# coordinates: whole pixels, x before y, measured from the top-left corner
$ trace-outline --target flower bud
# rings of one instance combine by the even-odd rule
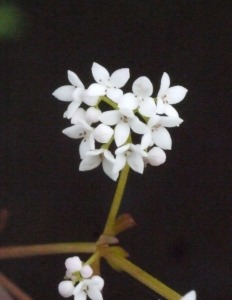
[[[72,296],[74,289],[74,287],[71,281],[66,281],[68,280],[60,282],[59,287],[58,285],[58,290],[61,296],[63,296],[65,298]]]
[[[166,161],[166,155],[165,153],[161,148],[157,147],[153,147],[148,153],[147,159],[149,163],[153,166],[158,166],[162,164]]]
[[[82,263],[80,259],[78,259],[80,258],[76,256],[74,257],[73,257],[66,259],[65,264],[66,267],[69,272],[73,273],[77,271],[81,271],[80,270],[82,267]]]
[[[81,276],[84,278],[88,278],[92,276],[93,272],[92,268],[88,265],[85,265],[85,267],[84,265],[80,271]]]

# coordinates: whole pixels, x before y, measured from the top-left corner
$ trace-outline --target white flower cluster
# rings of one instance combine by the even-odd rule
[[[64,134],[71,138],[77,139],[82,138],[79,149],[80,156],[82,160],[79,167],[80,171],[90,170],[102,164],[104,172],[113,180],[117,180],[119,173],[127,163],[136,172],[143,173],[145,164],[157,166],[165,162],[166,158],[165,150],[171,149],[172,141],[169,133],[166,127],[173,127],[178,126],[184,121],[179,117],[178,113],[172,105],[182,101],[187,93],[187,89],[181,86],[176,86],[170,87],[170,79],[167,73],[163,74],[159,91],[156,98],[152,98],[153,90],[153,86],[150,80],[144,76],[138,78],[132,85],[132,92],[123,94],[122,88],[126,83],[130,76],[129,69],[125,68],[117,70],[110,76],[109,72],[102,66],[97,63],[93,63],[92,70],[92,74],[96,82],[91,84],[87,90],[77,75],[71,71],[68,71],[68,78],[71,85],[62,86],[54,91],[53,95],[59,100],[71,102],[64,114],[65,117],[71,120],[71,126],[63,130]],[[140,144],[132,144],[131,130],[135,133],[141,135],[141,140]],[[101,101],[107,102],[113,109],[108,111],[102,112],[99,107]],[[114,156],[109,149],[114,139],[117,148]],[[96,142],[103,144],[98,150],[95,146]],[[88,106],[86,110],[80,107],[82,103]]]
[[[93,272],[92,268],[88,265],[83,265],[78,256],[68,258],[65,262],[66,270],[66,276],[67,280],[60,282],[58,289],[61,296],[67,298],[73,295],[75,300],[86,300],[87,296],[92,300],[103,300],[101,291],[104,285],[104,281],[101,277],[96,275],[92,276]],[[79,283],[76,285],[77,281]]]

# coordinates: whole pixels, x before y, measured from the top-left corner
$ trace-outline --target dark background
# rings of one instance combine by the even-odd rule
[[[229,83],[231,79],[231,40],[231,1],[53,1],[44,1],[12,1],[23,15],[21,33],[14,38],[3,37],[0,42],[1,72],[0,92],[2,149],[1,154],[1,207],[8,208],[10,215],[8,226],[0,237],[1,245],[10,245],[78,241],[95,241],[103,228],[116,185],[103,172],[101,167],[91,172],[79,172],[78,141],[67,138],[60,132],[70,123],[61,117],[68,104],[55,99],[51,94],[57,87],[68,84],[66,71],[70,69],[78,74],[86,87],[93,82],[91,67],[94,61],[106,67],[110,72],[123,67],[130,67],[131,78],[124,91],[130,91],[133,80],[143,75],[149,77],[154,86],[154,96],[158,90],[162,74],[165,70],[171,77],[171,85],[182,85],[189,90],[185,100],[175,106],[184,122],[179,128],[170,130],[173,141],[173,149],[167,153],[167,162],[159,167],[148,168],[143,176],[131,170],[121,211],[131,213],[138,226],[119,235],[120,243],[130,254],[130,260],[181,294],[195,288],[200,300],[213,299],[218,300],[231,299],[232,252],[232,208],[230,196],[231,168],[231,96]],[[57,291],[57,286],[64,276],[64,261],[68,255],[60,255],[2,261],[0,265],[3,272],[36,299],[61,299]],[[105,280],[104,299],[162,299],[159,296],[126,274],[114,273],[104,261],[101,274]],[[87,259],[87,255],[80,255],[83,260]]]

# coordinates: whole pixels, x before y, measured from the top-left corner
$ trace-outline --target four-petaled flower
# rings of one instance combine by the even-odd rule
[[[159,91],[157,97],[157,113],[160,114],[165,114],[168,116],[173,117],[177,117],[179,116],[177,111],[170,105],[178,103],[183,100],[188,90],[185,88],[181,86],[177,86],[169,87],[170,85],[170,78],[169,76],[165,71],[161,79],[161,83]]]
[[[97,83],[94,83],[89,86],[88,90],[88,94],[91,96],[102,96],[107,95],[107,97],[111,99],[115,102],[117,103],[118,99],[124,94],[120,88],[124,86],[128,80],[130,76],[128,68],[124,68],[117,70],[110,76],[108,71],[102,66],[97,63],[93,63],[92,70],[92,74],[94,78]]]

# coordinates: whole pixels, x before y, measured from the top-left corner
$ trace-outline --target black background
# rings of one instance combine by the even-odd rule
[[[76,72],[87,88],[93,82],[91,67],[94,60],[112,72],[123,67],[130,68],[131,78],[124,91],[130,91],[133,80],[143,75],[149,77],[154,86],[154,95],[158,90],[162,74],[165,70],[171,77],[171,85],[181,85],[189,89],[186,99],[175,106],[184,122],[179,128],[170,130],[173,141],[173,149],[167,153],[167,162],[159,167],[148,168],[143,175],[131,171],[121,211],[131,213],[138,226],[119,235],[120,243],[130,254],[131,260],[181,294],[193,289],[197,291],[198,299],[231,299],[232,244],[231,240],[232,222],[231,188],[231,140],[231,96],[229,83],[231,79],[231,37],[230,1],[50,1],[20,1],[14,2],[23,12],[26,24],[23,36],[16,41],[1,40],[1,83],[1,135],[2,139],[1,162],[2,174],[1,205],[10,211],[9,224],[0,239],[2,245],[79,241],[95,241],[103,229],[116,184],[105,175],[100,167],[92,172],[79,172],[78,141],[67,138],[60,132],[70,124],[62,116],[68,104],[55,99],[51,94],[57,87],[68,84],[67,69]],[[4,273],[36,299],[61,299],[57,291],[57,286],[64,276],[64,262],[66,255],[10,260],[1,262],[1,269]],[[116,273],[103,261],[102,275],[105,280],[104,299],[162,299],[159,296],[126,274]],[[81,255],[83,261],[89,256]]]

